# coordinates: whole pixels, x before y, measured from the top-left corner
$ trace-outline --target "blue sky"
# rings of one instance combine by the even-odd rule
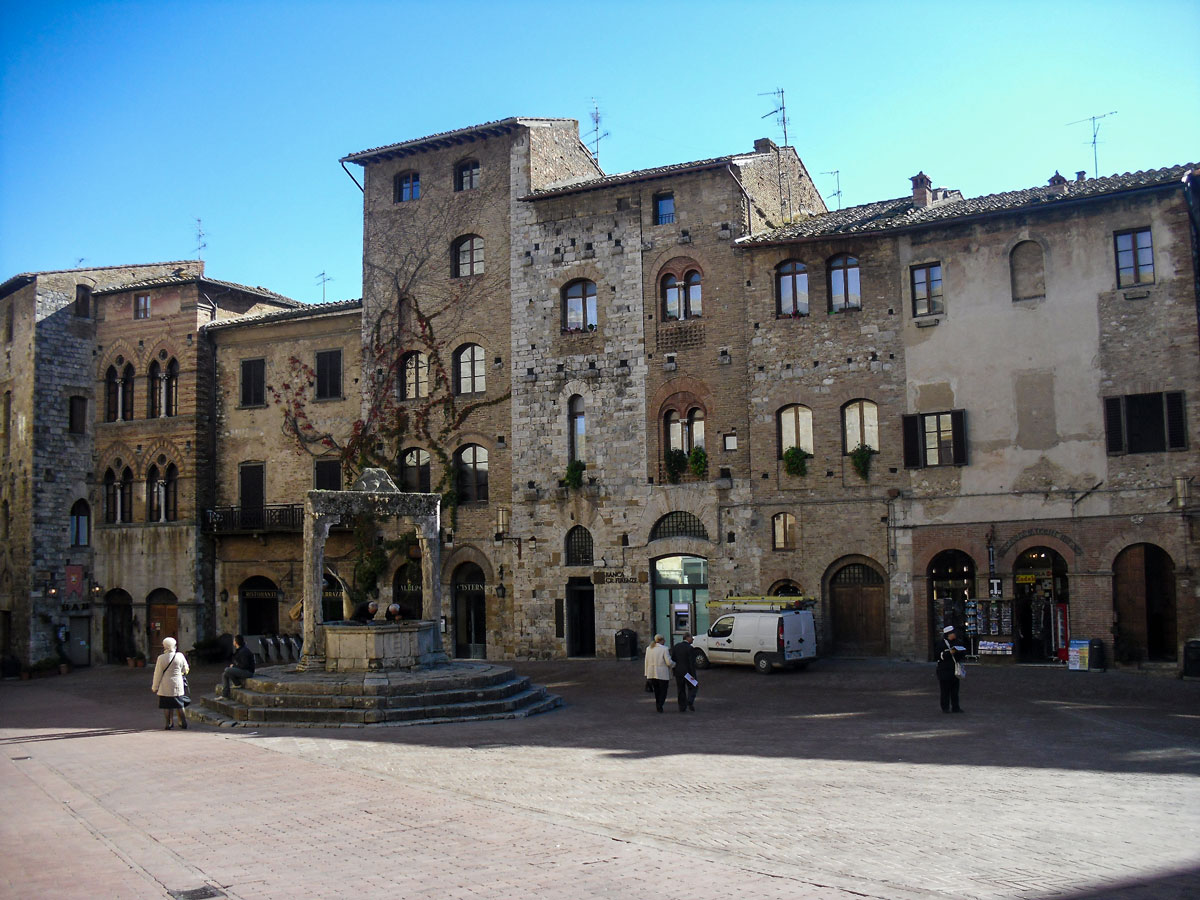
[[[955,3],[653,2],[299,2],[9,3],[0,3],[0,280],[22,271],[195,258],[197,216],[203,222],[209,276],[268,287],[306,302],[322,299],[317,273],[329,273],[328,300],[359,296],[361,289],[361,195],[337,161],[350,152],[513,115],[578,118],[587,132],[593,97],[602,113],[601,164],[609,173],[750,150],[757,136],[783,141],[769,91],[786,90],[790,138],[831,207],[838,169],[844,206],[903,195],[917,170],[969,196],[1042,184],[1055,172],[1093,171],[1090,124],[1069,122],[1116,110],[1100,123],[1099,167],[1102,174],[1200,161],[1200,120],[1194,103],[1200,76],[1200,9],[1195,2],[959,2]]]

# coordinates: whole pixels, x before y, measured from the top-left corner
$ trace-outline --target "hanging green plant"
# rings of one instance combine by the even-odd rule
[[[584,473],[586,469],[586,464],[580,460],[572,460],[567,467],[565,475],[561,482],[566,487],[572,489],[578,489],[582,486]]]
[[[396,540],[381,541],[376,538],[376,521],[373,517],[362,516],[354,523],[354,537],[356,554],[353,566],[353,583],[348,587],[352,601],[357,604],[367,599],[379,597],[378,580],[388,567],[390,559],[397,553],[407,557],[408,548],[417,541],[415,532],[403,533]]]
[[[784,451],[783,456],[784,470],[789,476],[804,477],[807,473],[807,460],[812,458],[812,454],[796,446],[791,446]]]
[[[701,446],[696,446],[692,450],[688,458],[688,465],[693,475],[698,479],[702,479],[706,478],[708,469],[708,458],[705,449]]]
[[[860,443],[849,455],[853,468],[862,480],[866,481],[868,480],[872,457],[877,451],[870,447]]]
[[[668,451],[665,458],[665,464],[667,479],[672,484],[678,484],[689,463],[688,455],[681,449],[676,448]]]

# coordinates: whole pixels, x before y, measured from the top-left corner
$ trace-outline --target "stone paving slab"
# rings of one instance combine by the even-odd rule
[[[402,729],[234,731],[202,727],[163,733],[145,671],[105,668],[37,682],[0,684],[0,784],[7,812],[0,819],[0,896],[159,897],[212,884],[231,897],[596,897],[981,898],[1195,898],[1200,871],[1200,685],[1124,675],[977,667],[964,689],[965,716],[942,716],[928,666],[822,660],[808,671],[763,677],[743,669],[716,668],[704,673],[696,714],[655,713],[635,663],[565,661],[513,666],[567,700],[564,709],[530,719]],[[203,692],[220,671],[195,667],[192,687]]]

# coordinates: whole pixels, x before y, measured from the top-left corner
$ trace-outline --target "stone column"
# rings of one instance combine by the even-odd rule
[[[442,603],[441,586],[440,541],[440,516],[424,518],[419,522],[419,532],[418,536],[422,552],[422,579],[423,617],[434,622],[434,647],[439,651],[443,650],[441,631]]]
[[[308,669],[323,670],[325,665],[324,646],[318,644],[317,624],[323,595],[323,571],[324,549],[331,525],[339,521],[341,517],[334,515],[319,515],[313,511],[311,497],[305,503],[303,543],[304,553],[303,586],[303,650],[297,669],[303,671]]]

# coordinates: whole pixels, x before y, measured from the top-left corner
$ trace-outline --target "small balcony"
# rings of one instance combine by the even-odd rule
[[[263,532],[303,532],[304,506],[300,504],[278,504],[249,507],[222,507],[205,510],[203,524],[204,532],[212,534],[229,534]]]

